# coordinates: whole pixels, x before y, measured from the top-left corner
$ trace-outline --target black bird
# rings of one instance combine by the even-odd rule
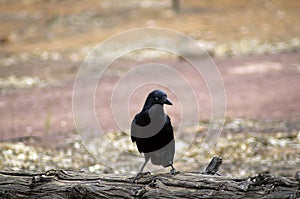
[[[138,174],[135,179],[144,174],[142,172],[150,158],[153,165],[161,165],[164,167],[172,167],[170,173],[175,175],[176,171],[173,166],[173,162],[175,151],[175,143],[174,139],[173,128],[169,116],[165,114],[163,107],[164,104],[173,105],[171,101],[167,97],[166,93],[160,90],[153,90],[148,96],[142,109],[140,113],[136,114],[132,122],[131,127],[131,138],[132,142],[135,142],[140,153],[144,153],[145,162],[143,164]]]

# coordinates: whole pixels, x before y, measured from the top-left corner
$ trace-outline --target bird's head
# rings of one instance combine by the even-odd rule
[[[165,92],[164,92],[160,90],[155,90],[150,93],[149,94],[146,100],[145,104],[146,106],[151,107],[151,106],[156,104],[165,105],[163,104],[169,105],[173,105],[171,101],[168,98]]]

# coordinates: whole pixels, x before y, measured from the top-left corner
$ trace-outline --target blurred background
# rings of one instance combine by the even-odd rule
[[[193,133],[199,135],[195,140],[194,145],[185,155],[175,163],[176,169],[184,171],[201,171],[213,156],[221,156],[224,162],[220,174],[235,176],[247,176],[262,172],[278,175],[294,176],[300,164],[300,11],[300,0],[254,0],[250,1],[228,0],[116,0],[112,1],[106,0],[0,0],[0,151],[0,170],[26,170],[43,171],[54,168],[85,170],[96,172],[136,173],[143,162],[135,147],[130,141],[128,132],[119,132],[110,120],[105,121],[104,130],[109,138],[123,151],[119,154],[115,154],[111,165],[104,165],[87,152],[76,131],[72,113],[72,91],[76,73],[83,60],[96,45],[110,37],[132,28],[151,27],[159,27],[172,29],[188,35],[198,42],[209,53],[221,72],[226,90],[227,106],[225,127],[217,145],[208,155],[198,150],[209,123],[209,109],[205,105],[210,99],[207,91],[200,94],[203,105],[202,118],[196,130],[192,127],[185,130],[186,135]],[[139,63],[146,63],[150,60],[171,65],[184,67],[184,60],[168,56],[154,57],[146,54],[142,56],[137,55],[125,63],[118,61],[115,66],[121,66]],[[101,155],[109,157],[114,151],[100,141],[95,143],[95,148]],[[98,110],[97,114],[105,119],[109,106],[105,110]],[[145,96],[141,96],[135,105],[138,111]],[[137,162],[130,167],[124,167],[121,161]],[[178,139],[178,146],[184,146],[184,140]],[[111,79],[105,79],[108,87]],[[199,85],[200,89],[205,89],[205,85]],[[176,113],[171,112],[176,121]],[[188,67],[185,72],[189,74]]]

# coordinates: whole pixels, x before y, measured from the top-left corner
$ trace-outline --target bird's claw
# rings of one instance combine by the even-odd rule
[[[175,175],[179,173],[180,172],[175,170],[177,169],[173,168],[170,170],[170,174],[173,175]]]
[[[133,183],[134,183],[141,178],[148,175],[152,175],[151,174],[148,170],[148,172],[141,173],[141,172],[136,175],[133,181]]]
[[[151,172],[147,171],[148,172],[140,173],[142,176],[151,175]]]

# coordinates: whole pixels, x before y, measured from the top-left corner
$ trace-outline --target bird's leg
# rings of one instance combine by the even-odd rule
[[[145,161],[142,166],[139,172],[135,177],[133,181],[134,182],[140,178],[145,175],[148,175],[152,173],[148,172],[142,173],[143,170],[149,160],[149,158],[145,158]]]
[[[139,173],[142,173],[143,170],[149,160],[149,158],[145,158],[145,161],[142,166]]]
[[[170,174],[173,175],[177,174],[179,172],[177,171],[176,170],[173,165],[172,163],[171,165],[170,165],[172,169],[170,170]]]

